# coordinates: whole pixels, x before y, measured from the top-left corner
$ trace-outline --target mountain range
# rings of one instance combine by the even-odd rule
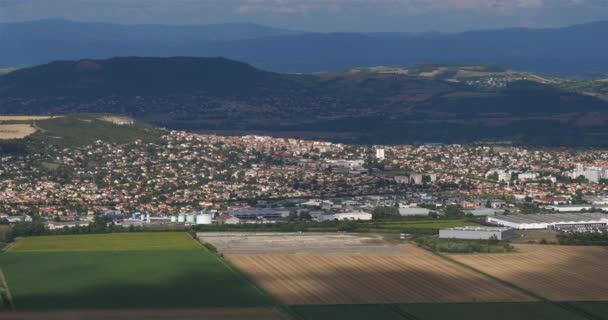
[[[405,66],[423,62],[438,63],[500,64],[519,69],[552,74],[575,74],[601,72],[608,72],[608,42],[602,40],[608,35],[608,22],[599,22],[554,29],[513,29],[472,31],[461,33],[432,33],[418,34],[396,33],[314,33],[279,29],[252,24],[226,24],[193,26],[121,25],[77,22],[62,20],[42,20],[38,21],[0,24],[0,42],[2,46],[0,66],[24,66],[40,64],[58,60],[75,60],[84,58],[103,59],[118,56],[149,56],[162,57],[179,56],[210,57],[219,56],[245,62],[269,71],[295,73],[334,72],[348,70],[355,67],[380,65]]]
[[[346,72],[315,75],[282,74],[258,69],[248,64],[223,58],[150,58],[125,57],[100,60],[59,61],[35,67],[19,69],[0,77],[0,114],[37,114],[110,113],[128,115],[142,121],[169,128],[222,133],[260,133],[282,136],[315,138],[358,143],[405,143],[428,142],[465,143],[495,141],[534,145],[604,146],[608,144],[608,104],[605,93],[607,81],[599,81],[590,87],[604,85],[604,91],[588,92],[580,90],[569,81],[564,82],[527,73],[520,73],[490,65],[451,66],[445,65],[420,65],[405,69],[358,69]]]

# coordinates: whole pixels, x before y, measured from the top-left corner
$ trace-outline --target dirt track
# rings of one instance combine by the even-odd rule
[[[349,255],[345,254],[277,254],[254,255],[232,254],[225,255],[231,262],[260,286],[287,305],[329,304],[416,303],[515,301],[529,301],[533,299],[515,290],[492,281],[483,276],[455,265],[416,247],[407,246],[405,254],[384,254],[380,255],[366,254]]]
[[[457,260],[473,267],[486,273],[504,280],[554,301],[585,301],[608,300],[608,249],[601,247],[580,247],[533,245],[517,245],[518,253],[483,255],[451,255]]]
[[[85,310],[63,311],[35,312],[8,312],[0,313],[0,319],[15,320],[106,320],[175,320],[239,320],[278,320],[285,319],[281,313],[272,308],[209,308],[207,309],[180,309],[146,310]]]

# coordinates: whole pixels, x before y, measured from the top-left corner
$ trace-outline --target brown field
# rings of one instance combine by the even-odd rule
[[[608,249],[601,247],[578,247],[535,245],[515,245],[519,252],[508,254],[484,255],[451,255],[454,259],[494,276],[554,301],[587,301],[608,300]]]
[[[361,304],[467,302],[532,301],[533,299],[515,290],[492,281],[481,275],[458,266],[416,247],[404,245],[401,254],[258,254],[226,254],[227,259],[261,287],[287,305],[322,304]]]
[[[15,320],[103,320],[109,319],[116,320],[191,320],[199,319],[212,320],[279,320],[287,318],[274,308],[208,308],[206,309],[191,309],[143,310],[86,310],[64,311],[17,312],[3,313],[0,317],[0,319]]]
[[[2,124],[0,127],[0,140],[21,139],[33,134],[37,131],[34,127],[28,124]]]
[[[56,118],[56,116],[0,116],[0,121],[21,121],[40,120],[45,120],[49,119]]]

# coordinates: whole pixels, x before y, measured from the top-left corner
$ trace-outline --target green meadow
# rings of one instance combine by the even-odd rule
[[[14,247],[0,256],[0,268],[4,271],[16,310],[151,308],[247,307],[272,305],[272,300],[217,257],[203,248],[186,233],[120,233],[115,234],[37,237],[21,239]]]

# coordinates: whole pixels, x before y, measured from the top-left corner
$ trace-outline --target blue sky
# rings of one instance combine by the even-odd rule
[[[97,21],[128,24],[145,23],[168,24],[200,24],[234,22],[251,22],[285,28],[315,31],[385,31],[418,32],[434,31],[451,32],[475,29],[514,27],[556,27],[608,19],[608,0],[0,0],[0,22],[6,22],[53,18],[63,18],[82,21]]]

